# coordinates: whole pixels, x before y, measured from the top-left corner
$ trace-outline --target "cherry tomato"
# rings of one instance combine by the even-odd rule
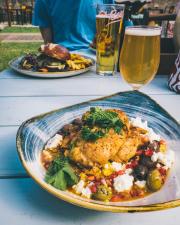
[[[127,164],[126,167],[126,169],[131,169],[132,167],[132,165],[131,164]]]
[[[113,178],[117,177],[117,173],[112,173],[114,174],[111,174],[109,178],[111,179],[115,179]]]
[[[97,192],[97,188],[96,185],[93,185],[89,187],[92,193],[96,193]]]
[[[133,168],[137,166],[138,165],[138,161],[134,160],[136,161],[132,161],[132,163],[131,163],[133,167]]]
[[[154,152],[152,149],[149,149],[145,151],[145,155],[148,156],[152,156]]]
[[[123,175],[125,172],[123,170],[119,170],[117,173],[117,175]]]
[[[166,169],[165,170],[162,166],[161,168],[160,166],[159,171],[162,176],[165,176],[167,172]]]

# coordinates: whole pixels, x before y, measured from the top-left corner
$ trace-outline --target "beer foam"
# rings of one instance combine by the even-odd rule
[[[111,18],[110,14],[103,14],[105,15],[101,14],[103,15],[97,15],[96,18],[105,18],[110,19]]]
[[[112,11],[112,12],[108,14],[109,13],[107,13],[96,15],[96,18],[101,18],[113,20],[120,19],[123,17],[123,13],[122,12],[118,12]]]
[[[142,29],[144,28],[140,28],[134,27],[136,28],[129,28],[128,30],[128,27],[125,31],[126,36],[127,35],[138,36],[157,36],[161,34],[161,29],[152,28],[148,28]]]

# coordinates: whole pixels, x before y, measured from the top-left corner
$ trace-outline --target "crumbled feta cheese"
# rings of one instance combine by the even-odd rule
[[[161,152],[155,153],[155,151],[151,157],[151,159],[153,162],[157,162],[158,160],[158,162],[163,164],[164,165],[168,168],[171,168],[172,165],[175,160],[175,156],[173,151],[171,150],[170,149],[167,153],[163,153]]]
[[[158,157],[158,153],[154,152],[152,156],[151,155],[151,159],[154,163],[155,162],[157,161],[159,156]]]
[[[125,191],[130,190],[133,185],[133,183],[134,177],[127,174],[122,174],[124,175],[120,175],[115,178],[114,179],[114,185],[113,183],[114,188],[117,192],[121,192]]]
[[[159,163],[157,163],[156,167],[159,168],[161,168],[161,164]]]
[[[141,180],[138,180],[134,183],[140,188],[144,188],[146,184],[146,181],[145,180],[139,181]]]
[[[77,194],[81,194],[84,188],[85,182],[82,180],[81,180],[75,185],[73,185],[73,189],[75,190]]]
[[[87,198],[90,198],[92,193],[89,187],[93,185],[93,183],[90,183],[87,187],[83,187],[85,186],[85,182],[82,180],[80,180],[78,184],[74,185],[73,184],[73,188],[77,194],[81,194],[83,196]]]
[[[158,157],[158,162],[159,162],[165,165],[166,157],[166,155],[161,152],[159,152],[157,153]]]
[[[49,149],[58,147],[62,142],[62,138],[63,140],[62,135],[56,134],[55,136],[50,139],[47,143],[45,147],[45,149]]]
[[[112,169],[117,172],[118,171],[119,171],[123,169],[123,165],[121,163],[113,162],[112,163]]]
[[[160,135],[156,134],[153,130],[152,128],[148,128],[148,132],[147,135],[150,141],[151,142],[156,141],[160,141],[161,139]]]
[[[135,117],[137,118],[131,118],[131,122],[133,126],[142,128],[143,129],[147,130],[148,128],[148,126],[147,121],[144,121],[144,123],[140,117]]]
[[[156,141],[160,141],[161,137],[160,139],[160,136],[155,133],[152,128],[148,127],[148,125],[147,121],[144,121],[144,123],[140,117],[135,117],[137,118],[131,118],[131,124],[136,127],[140,127],[141,128],[147,130],[147,132],[146,136],[149,138],[150,142],[152,142],[156,140]]]
[[[89,187],[85,187],[87,188],[83,188],[82,191],[82,195],[87,198],[90,198],[92,193]]]
[[[125,173],[129,175],[132,174],[133,170],[134,169],[129,168],[125,170]]]
[[[161,153],[161,155],[159,152],[159,157],[158,161],[163,164],[168,168],[171,168],[173,163],[174,163],[175,159],[175,156],[173,151],[171,150],[170,150],[165,154]]]

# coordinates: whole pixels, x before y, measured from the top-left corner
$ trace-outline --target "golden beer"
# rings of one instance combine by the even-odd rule
[[[131,84],[134,89],[139,89],[142,85],[146,84],[152,80],[157,72],[160,60],[160,38],[161,28],[151,28],[131,27],[126,29],[120,59],[120,70],[123,77],[129,84]]]
[[[102,5],[103,9],[106,8],[104,13],[103,14],[100,8],[100,14],[97,14],[96,19],[96,28],[97,32],[96,37],[96,44],[97,64],[97,73],[103,75],[107,74],[112,75],[115,71],[117,64],[119,47],[120,37],[120,33],[122,24],[122,20],[123,12],[124,7],[117,5]],[[109,12],[106,11],[109,10]]]

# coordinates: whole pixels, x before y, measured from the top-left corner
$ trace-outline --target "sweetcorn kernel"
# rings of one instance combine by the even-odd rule
[[[165,143],[161,143],[159,148],[160,152],[165,153],[167,149],[167,147]]]
[[[81,180],[85,181],[87,177],[85,173],[81,172],[80,175],[79,175]]]
[[[102,172],[104,176],[110,176],[113,172],[114,171],[110,168],[106,169],[103,169]]]
[[[101,169],[95,166],[96,167],[91,168],[93,169],[87,170],[86,169],[85,173],[87,176],[92,175],[96,177],[98,179],[100,179],[102,175]]]

